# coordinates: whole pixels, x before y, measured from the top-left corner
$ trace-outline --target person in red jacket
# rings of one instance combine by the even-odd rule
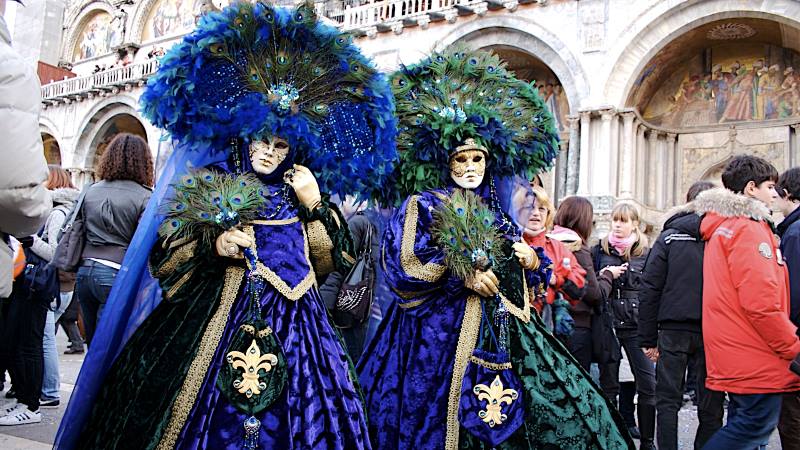
[[[800,340],[789,318],[789,285],[788,274],[772,228],[769,208],[777,194],[774,187],[778,177],[777,171],[769,162],[753,156],[743,155],[733,159],[723,171],[722,180],[726,189],[714,189],[701,193],[695,202],[697,213],[704,215],[700,229],[701,237],[706,241],[703,270],[703,301],[702,324],[708,371],[706,385],[711,390],[728,392],[730,399],[727,423],[705,445],[705,450],[753,449],[765,444],[777,425],[781,406],[782,393],[800,390],[800,378],[789,370],[790,363],[800,352]]]
[[[535,202],[524,231],[523,236],[526,242],[532,247],[540,247],[544,249],[545,253],[553,262],[553,269],[552,274],[545,298],[537,300],[534,305],[555,335],[567,342],[572,332],[574,322],[569,314],[569,304],[577,302],[584,296],[586,270],[581,267],[574,255],[563,243],[548,236],[548,231],[552,229],[555,214],[555,210],[545,190],[538,186],[534,186]]]

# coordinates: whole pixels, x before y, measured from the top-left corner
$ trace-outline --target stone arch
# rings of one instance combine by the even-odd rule
[[[137,5],[130,19],[129,26],[130,33],[128,38],[133,42],[141,43],[146,20],[152,11],[153,7],[162,0],[142,0]]]
[[[563,41],[536,22],[522,16],[510,14],[501,14],[483,18],[479,20],[466,22],[456,27],[434,44],[437,50],[457,42],[465,42],[477,48],[484,48],[492,46],[501,46],[513,48],[539,59],[552,70],[562,85],[572,112],[577,112],[581,106],[581,101],[589,97],[589,84],[582,66]]]
[[[64,41],[60,52],[63,60],[68,61],[72,61],[73,57],[73,52],[80,34],[83,30],[84,26],[99,12],[103,12],[107,13],[113,18],[116,13],[115,8],[107,2],[103,1],[92,1],[81,7],[75,9],[65,21],[65,28],[69,33]]]
[[[636,80],[654,56],[667,45],[678,37],[691,30],[707,23],[724,19],[741,18],[760,18],[800,28],[800,22],[791,18],[800,16],[800,3],[790,0],[776,0],[768,2],[732,2],[724,0],[695,0],[677,5],[672,2],[659,2],[643,14],[628,27],[620,32],[619,36],[631,36],[630,40],[619,40],[608,52],[609,59],[616,62],[610,67],[604,90],[604,97],[614,106],[623,108]],[[781,11],[780,16],[773,11]]]
[[[77,129],[79,138],[76,144],[73,160],[73,166],[81,168],[91,168],[93,163],[94,153],[91,149],[91,145],[95,140],[100,132],[102,127],[112,118],[117,115],[123,114],[127,114],[137,118],[143,125],[144,122],[137,110],[138,106],[137,100],[127,95],[118,95],[111,98],[105,99],[94,106],[86,115],[80,125]]]

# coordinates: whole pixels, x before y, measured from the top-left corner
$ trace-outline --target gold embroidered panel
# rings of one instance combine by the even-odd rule
[[[414,249],[416,239],[417,225],[419,220],[418,201],[418,196],[412,196],[407,203],[401,245],[401,253],[400,257],[401,267],[408,275],[423,281],[434,282],[440,278],[446,270],[446,266],[430,262],[423,265],[416,255]]]
[[[321,275],[325,275],[334,271],[335,269],[332,253],[334,245],[324,225],[321,221],[317,220],[307,224],[308,241],[312,262],[316,272]]]
[[[457,344],[449,393],[446,426],[445,450],[456,450],[458,446],[460,425],[458,419],[458,413],[460,401],[461,389],[467,365],[475,348],[479,333],[482,314],[480,302],[480,298],[476,295],[471,295],[467,299],[462,325]]]

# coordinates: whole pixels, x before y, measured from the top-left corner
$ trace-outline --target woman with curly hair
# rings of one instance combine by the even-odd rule
[[[122,132],[115,136],[101,157],[97,169],[98,182],[90,187],[86,193],[82,209],[86,233],[86,245],[82,254],[82,264],[77,273],[76,290],[83,314],[87,343],[90,344],[112,286],[137,225],[150,197],[154,176],[153,160],[147,142],[139,136]]]

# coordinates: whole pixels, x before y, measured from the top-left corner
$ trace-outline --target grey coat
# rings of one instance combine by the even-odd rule
[[[27,63],[11,46],[10,34],[2,16],[0,16],[0,134],[2,141],[0,148],[0,212],[0,298],[9,297],[12,285],[13,253],[9,245],[9,236],[28,236],[36,233],[45,221],[52,207],[49,191],[44,187],[49,175],[44,155],[39,126],[39,117],[41,101],[40,86],[34,65]]]

